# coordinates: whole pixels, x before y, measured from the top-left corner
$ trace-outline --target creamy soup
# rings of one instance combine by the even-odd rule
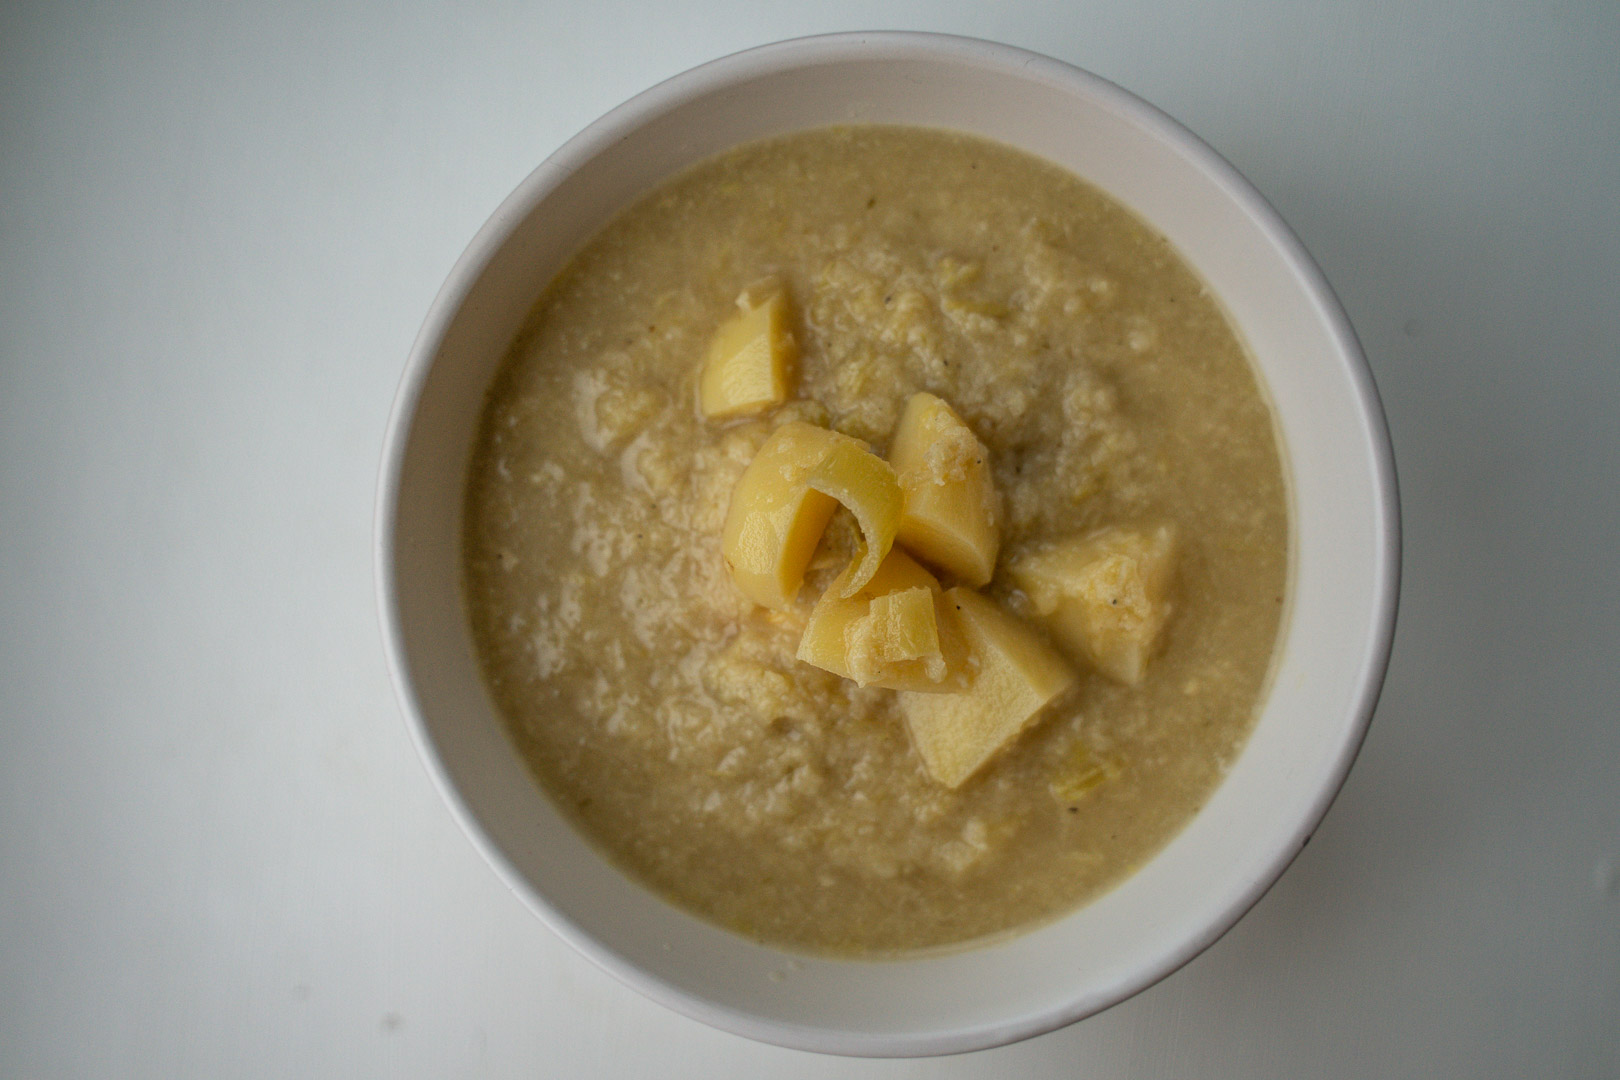
[[[1273,419],[1242,345],[1206,287],[1163,238],[1098,190],[1043,160],[976,138],[923,129],[862,126],[817,130],[742,146],[685,171],[622,213],[580,251],[539,299],[489,393],[471,467],[465,510],[465,590],[486,681],[517,745],[544,789],[617,866],[687,910],[760,941],[821,953],[880,955],[964,942],[1037,924],[1099,896],[1149,860],[1204,804],[1246,741],[1264,691],[1284,608],[1289,542],[1285,489]],[[862,533],[846,510],[833,515],[790,603],[765,608],[741,592],[720,546],[737,481],[773,432],[792,422],[833,429],[884,456],[910,399],[924,390],[949,406],[987,451],[999,539],[992,577],[976,593],[1059,656],[1073,678],[966,779],[929,771],[899,691],[858,682],[796,658],[814,605],[860,553]],[[1124,676],[1075,644],[1018,566],[1111,528],[1174,536],[1173,570],[1146,666]],[[779,290],[794,351],[787,400],[727,419],[703,415],[697,385],[716,333],[759,280]],[[959,580],[936,564],[941,589]]]

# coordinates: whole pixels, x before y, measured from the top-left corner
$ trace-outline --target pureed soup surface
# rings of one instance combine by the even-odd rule
[[[1239,341],[1202,283],[1161,237],[1097,190],[1045,161],[981,139],[924,129],[868,126],[817,130],[746,145],[689,169],[621,214],[577,255],[539,301],[488,395],[465,502],[465,590],[484,673],[518,746],[549,794],[619,866],[689,910],[755,939],[820,953],[884,954],[966,941],[1058,916],[1121,882],[1176,834],[1209,797],[1251,730],[1277,641],[1288,568],[1288,515],[1273,420]],[[829,426],[884,451],[909,396],[925,389],[948,402],[988,449],[1000,504],[1001,554],[986,595],[1025,620],[1036,614],[1005,568],[1022,554],[1108,526],[1172,523],[1177,536],[1172,615],[1140,685],[1121,685],[1075,661],[1078,680],[998,756],[954,790],[926,772],[893,691],[856,683],[794,659],[809,609],[852,554],[859,535],[843,510],[832,520],[791,611],[770,611],[742,597],[721,555],[721,531],[735,483],[773,429],[791,419]],[[745,288],[768,273],[787,286],[798,378],[789,403],[756,417],[715,423],[697,412],[694,387],[711,338]]]

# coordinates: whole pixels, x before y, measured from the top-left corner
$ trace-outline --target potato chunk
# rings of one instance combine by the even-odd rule
[[[901,515],[903,498],[895,473],[889,464],[851,439],[834,446],[810,476],[809,486],[837,500],[851,511],[862,533],[862,546],[848,574],[844,576],[839,595],[847,599],[866,586],[889,553],[895,538]]]
[[[1008,567],[1013,579],[1029,597],[1037,613],[1059,641],[1107,677],[1129,686],[1141,683],[1173,608],[1170,596],[1174,568],[1175,532],[1171,525],[1160,525],[1148,531],[1111,527],[1020,559]]]
[[[790,329],[786,286],[772,278],[746,289],[737,299],[739,311],[724,322],[712,338],[700,379],[698,400],[704,417],[719,419],[758,413],[785,402],[790,394],[793,370],[798,352]]]
[[[847,599],[838,594],[854,568],[847,568],[814,606],[797,651],[798,659],[864,685],[929,692],[964,689],[966,644],[934,577],[899,549],[893,549],[866,586]]]
[[[1047,705],[1075,682],[1075,671],[1034,632],[987,598],[959,586],[944,594],[967,642],[972,681],[966,692],[938,694],[902,692],[898,700],[914,743],[930,776],[951,789],[961,785],[1026,729]]]
[[[846,436],[796,420],[778,427],[765,442],[734,487],[722,534],[722,553],[740,590],[751,600],[766,607],[784,611],[794,603],[806,569],[838,500],[809,486],[810,477],[836,446],[855,441]]]
[[[999,510],[986,447],[946,403],[930,393],[917,393],[909,400],[894,435],[889,455],[904,494],[904,504],[897,535],[898,541],[920,558],[972,586],[983,586],[992,578],[999,544]]]
[[[870,602],[868,612],[846,630],[847,651],[857,681],[865,685],[882,673],[887,665],[914,660],[924,660],[931,678],[943,679],[945,666],[941,651],[932,589],[920,586],[874,597]]]

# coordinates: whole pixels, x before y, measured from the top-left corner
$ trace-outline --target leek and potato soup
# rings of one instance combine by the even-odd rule
[[[886,955],[980,939],[1059,916],[1121,882],[1190,821],[1243,747],[1263,695],[1284,609],[1289,529],[1280,453],[1269,408],[1241,343],[1206,287],[1163,238],[1101,192],[1045,161],[977,138],[924,129],[855,125],[748,143],[689,169],[629,207],[583,248],[542,295],[488,392],[464,502],[466,604],[487,683],[521,753],[551,797],[617,866],[689,911],[765,943],[826,954]]]

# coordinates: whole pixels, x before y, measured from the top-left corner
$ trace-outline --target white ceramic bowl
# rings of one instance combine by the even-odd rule
[[[967,1051],[1042,1033],[1110,1006],[1174,971],[1228,929],[1284,871],[1326,811],[1361,744],[1385,671],[1398,591],[1398,508],[1390,447],[1375,390],[1351,328],[1321,274],[1283,222],[1231,166],[1174,121],[1121,89],[1073,67],[1007,46],[935,35],[871,32],[788,41],[723,58],[660,84],[600,119],[541,164],[495,212],[451,272],[414,345],[389,427],[377,515],[377,580],[393,680],[426,765],[461,825],[510,887],[551,927],[596,963],[661,1003],[726,1030],[793,1047],[849,1054],[912,1055]],[[804,959],[753,943],[676,910],[608,865],[552,807],[518,759],[482,686],[459,593],[462,487],[484,393],[521,320],[568,256],[629,202],[681,168],[742,141],[813,126],[863,121],[925,125],[973,132],[1048,158],[1101,187],[1162,231],[1209,283],[1245,336],[1277,408],[1294,504],[1292,600],[1277,674],[1253,736],[1228,777],[1194,821],[1142,870],[1104,898],[1056,922],[996,944],[926,958],[875,962]]]

